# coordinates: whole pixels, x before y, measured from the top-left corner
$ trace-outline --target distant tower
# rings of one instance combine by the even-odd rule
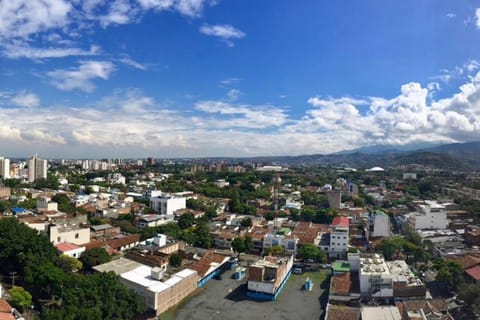
[[[274,210],[275,214],[278,213],[278,202],[279,204],[278,194],[280,186],[281,180],[280,175],[277,173],[276,173],[273,178],[273,190],[274,196],[273,194],[274,202]]]
[[[47,169],[48,165],[47,160],[41,159],[37,157],[36,153],[32,158],[33,159],[28,160],[28,181],[30,182],[34,182],[35,180],[42,179],[46,179],[47,177]]]
[[[0,176],[4,178],[2,179],[6,179],[10,178],[10,161],[8,158],[0,157]]]
[[[331,190],[326,192],[329,205],[330,208],[336,209],[340,209],[341,203],[341,190]]]

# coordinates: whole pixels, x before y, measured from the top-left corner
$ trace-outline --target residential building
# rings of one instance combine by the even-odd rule
[[[79,246],[72,243],[59,243],[55,245],[55,246],[60,253],[68,256],[74,258],[79,258],[84,251],[86,250],[85,246]]]
[[[162,195],[150,198],[150,207],[160,215],[173,216],[175,211],[181,209],[186,209],[186,197],[166,194],[162,194]]]
[[[2,157],[0,157],[0,177],[3,177],[3,179],[9,179],[10,177],[10,159]]]
[[[293,255],[285,257],[277,257],[267,256],[262,260],[256,262],[249,267],[249,277],[247,287],[247,296],[253,298],[263,300],[269,300],[271,301],[276,300],[289,278],[291,274],[293,263]]]
[[[361,319],[372,319],[393,320],[401,320],[403,319],[398,308],[395,306],[361,306]]]
[[[264,236],[263,241],[263,249],[264,251],[269,248],[273,246],[280,246],[284,248],[286,254],[292,255],[296,255],[297,251],[298,237],[291,235],[291,231],[287,228],[283,228],[289,231],[282,231],[274,233],[268,233]]]
[[[39,179],[46,179],[47,177],[47,172],[48,164],[47,160],[41,159],[36,156],[38,155],[35,155],[27,162],[28,166],[28,182],[33,182]]]
[[[370,228],[370,232],[371,237],[389,237],[391,232],[390,233],[391,228],[390,223],[390,217],[381,210],[376,210],[368,215],[368,220]]]
[[[408,220],[409,225],[415,230],[428,229],[447,229],[448,225],[447,212],[444,205],[440,204],[435,201],[425,201],[425,204],[419,204],[420,212],[415,212],[410,214]]]
[[[0,320],[16,320],[16,318],[14,315],[14,310],[10,304],[5,300],[0,298]]]
[[[101,272],[107,272],[112,271],[120,275],[120,281],[129,288],[135,291],[143,301],[146,307],[154,311],[157,316],[179,303],[190,294],[197,289],[197,285],[199,277],[196,271],[189,269],[185,269],[179,272],[169,275],[165,273],[165,268],[155,267],[151,267],[125,258],[121,258],[94,268],[94,269]]]
[[[138,228],[142,229],[146,227],[153,227],[162,225],[173,221],[173,215],[169,217],[169,216],[162,215],[156,214],[146,214],[148,215],[143,215],[138,219],[137,226]]]
[[[90,228],[86,227],[80,227],[76,225],[65,225],[61,226],[55,225],[50,225],[49,230],[49,238],[51,242],[55,245],[62,243],[72,243],[77,245],[81,245],[86,244],[90,241]]]
[[[345,257],[348,250],[349,238],[349,219],[343,215],[339,217],[335,217],[331,225],[330,241],[329,252],[329,256],[332,258],[340,258]]]
[[[36,206],[37,210],[40,214],[42,212],[47,212],[58,211],[58,204],[55,202],[51,201],[51,199],[47,197],[40,197],[37,199]]]

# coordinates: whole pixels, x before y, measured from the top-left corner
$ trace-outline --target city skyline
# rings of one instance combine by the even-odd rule
[[[46,158],[100,158],[107,157],[140,158],[267,156],[327,153],[373,145],[399,145],[415,143],[452,143],[478,140],[480,129],[480,9],[474,1],[406,1],[395,3],[305,1],[299,4],[287,1],[237,2],[199,0],[29,1],[0,2],[0,154],[9,157],[27,157],[36,151]]]

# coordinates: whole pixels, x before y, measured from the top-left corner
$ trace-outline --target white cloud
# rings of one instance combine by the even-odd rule
[[[451,19],[456,18],[456,14],[454,13],[448,13],[447,12],[446,17]]]
[[[200,32],[207,35],[212,36],[219,38],[225,42],[228,46],[233,46],[232,39],[240,39],[245,37],[246,35],[244,32],[230,25],[225,24],[223,25],[211,25],[205,24],[200,28]]]
[[[6,57],[14,59],[19,58],[26,58],[35,60],[39,60],[49,58],[61,58],[71,56],[88,56],[97,55],[101,53],[101,49],[97,46],[91,46],[89,50],[82,49],[73,47],[74,48],[47,47],[43,48],[37,48],[31,47],[25,43],[13,43],[4,45],[3,53]]]
[[[220,81],[220,86],[230,86],[235,84],[239,82],[240,80],[241,79],[237,78],[231,77],[233,78],[227,78]]]
[[[26,92],[27,91],[22,91],[13,97],[11,100],[12,103],[17,106],[29,108],[38,106],[40,102],[38,97],[35,94]]]
[[[138,13],[138,8],[131,4],[129,0],[116,0],[112,2],[111,1],[107,14],[100,16],[99,19],[100,23],[104,28],[112,24],[127,24],[131,23],[135,20]]]
[[[232,101],[236,101],[242,94],[242,93],[240,90],[236,89],[232,89],[227,92],[227,96],[228,100]]]
[[[234,127],[251,128],[264,129],[270,127],[278,127],[284,125],[287,121],[288,117],[284,109],[268,105],[263,106],[241,105],[234,105],[226,102],[218,101],[201,101],[196,103],[195,108],[200,111],[207,113],[218,114],[224,117],[215,118],[210,120],[216,123],[218,127]]]
[[[78,89],[89,93],[95,89],[93,82],[94,79],[99,78],[105,80],[107,80],[115,68],[114,64],[108,61],[81,61],[80,66],[76,69],[60,69],[49,72],[47,74],[57,89],[68,91]]]
[[[63,0],[18,0],[14,1],[0,1],[0,38],[26,38],[36,33],[54,28],[60,28],[68,24],[68,15],[72,8],[70,4]]]
[[[399,145],[422,142],[460,142],[477,140],[480,135],[480,71],[464,81],[455,94],[436,100],[430,94],[438,88],[438,84],[431,83],[425,86],[415,82],[407,83],[400,87],[398,94],[392,97],[324,97],[312,95],[308,100],[308,109],[301,115],[293,115],[288,107],[269,105],[240,104],[228,101],[204,100],[174,110],[137,90],[117,90],[111,95],[84,105],[42,105],[33,98],[17,105],[30,105],[29,116],[25,118],[25,109],[12,103],[13,97],[29,95],[28,90],[15,94],[8,92],[0,93],[0,149],[8,148],[24,156],[26,151],[40,148],[50,155],[66,157],[145,156],[213,156],[284,155],[326,153],[376,144]],[[89,72],[93,77],[89,81],[99,77],[100,72]]]
[[[480,8],[477,8],[475,12],[475,23],[478,29],[479,27],[480,29]]]
[[[142,8],[147,10],[151,9],[153,10],[162,11],[167,10],[176,11],[183,15],[190,17],[196,17],[201,16],[203,10],[206,5],[213,5],[217,2],[210,0],[138,0]]]
[[[117,60],[122,63],[130,66],[140,70],[147,70],[147,69],[146,65],[138,62],[128,57],[124,57]]]

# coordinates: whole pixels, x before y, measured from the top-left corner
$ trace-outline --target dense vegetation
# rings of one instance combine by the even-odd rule
[[[11,218],[0,219],[0,274],[7,278],[11,272],[16,272],[16,283],[22,287],[29,293],[36,310],[40,311],[40,318],[50,320],[59,319],[86,319],[90,320],[105,319],[133,319],[138,314],[143,312],[143,305],[136,294],[120,283],[118,276],[112,273],[98,273],[87,275],[69,272],[62,269],[63,263],[54,247],[45,236]],[[16,288],[15,301],[21,307],[26,306],[29,298]]]

